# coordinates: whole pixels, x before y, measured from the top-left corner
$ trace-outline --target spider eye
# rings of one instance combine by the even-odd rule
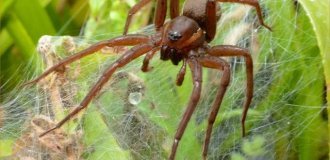
[[[175,31],[170,31],[168,34],[168,38],[172,41],[176,41],[180,39],[182,36],[179,32]]]

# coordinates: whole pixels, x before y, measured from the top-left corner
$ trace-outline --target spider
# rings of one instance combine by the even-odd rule
[[[60,70],[64,66],[92,54],[105,47],[133,46],[107,68],[79,105],[54,127],[40,135],[41,137],[54,130],[60,127],[80,111],[86,108],[117,69],[124,66],[140,56],[145,55],[141,69],[144,72],[150,71],[149,62],[156,53],[160,50],[160,59],[165,61],[169,60],[176,66],[182,61],[182,65],[177,76],[176,85],[181,86],[184,80],[187,63],[190,68],[192,74],[193,84],[193,89],[185,111],[177,129],[169,158],[171,160],[175,158],[177,148],[189,121],[200,99],[202,83],[202,67],[216,69],[223,72],[217,92],[216,97],[211,108],[202,153],[203,159],[206,159],[212,131],[212,128],[225,93],[230,82],[231,73],[229,63],[220,57],[227,57],[236,56],[245,57],[247,78],[246,82],[246,98],[243,107],[243,112],[241,121],[242,131],[242,135],[245,136],[245,121],[247,114],[253,95],[253,62],[248,50],[240,47],[229,45],[221,45],[211,46],[207,44],[214,39],[216,32],[216,25],[220,16],[216,14],[219,7],[216,2],[231,2],[252,5],[256,10],[260,24],[270,30],[272,29],[264,23],[259,2],[256,0],[186,0],[183,9],[182,15],[179,15],[179,0],[170,0],[170,20],[165,22],[167,10],[167,0],[157,0],[156,5],[155,18],[154,22],[156,33],[152,35],[134,34],[127,34],[131,19],[134,14],[152,0],[142,0],[131,8],[128,15],[123,35],[112,39],[101,41],[75,54],[64,59],[44,72],[37,78],[25,84],[32,84],[36,83],[51,73]]]

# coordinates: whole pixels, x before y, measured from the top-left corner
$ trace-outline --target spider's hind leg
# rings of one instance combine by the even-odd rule
[[[131,8],[128,13],[124,29],[123,35],[126,35],[128,31],[129,27],[131,23],[132,17],[137,12],[143,7],[152,1],[150,0],[142,0],[140,1]]]

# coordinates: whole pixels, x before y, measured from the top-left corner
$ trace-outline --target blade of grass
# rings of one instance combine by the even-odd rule
[[[36,44],[41,36],[47,34],[56,34],[56,32],[51,21],[50,20],[47,13],[43,8],[39,2],[38,0],[20,0],[22,1],[17,1],[15,2],[13,10],[18,19],[19,19],[29,35],[35,44]]]
[[[23,59],[27,60],[31,58],[31,56],[34,52],[35,48],[35,44],[29,35],[26,29],[17,17],[17,16],[12,13],[9,15],[8,16],[8,21],[5,27],[13,40],[14,40],[16,44],[21,51],[21,55]]]
[[[35,45],[24,27],[14,13],[10,13],[6,16],[5,25],[5,29],[10,37],[8,39],[4,39],[4,41],[9,42],[11,38],[17,49],[15,50],[9,50],[5,51],[1,57],[1,71],[0,69],[2,75],[1,79],[1,83],[6,83],[6,89],[4,89],[2,93],[4,93],[12,88],[23,79],[25,79],[33,73],[28,71],[37,71],[38,68],[36,64],[40,64],[40,59],[38,55],[39,54],[35,54]]]

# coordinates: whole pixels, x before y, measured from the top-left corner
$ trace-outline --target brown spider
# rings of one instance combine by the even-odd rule
[[[82,101],[79,106],[75,109],[54,127],[40,135],[41,137],[54,130],[60,127],[66,122],[83,109],[85,109],[117,69],[124,66],[133,60],[145,54],[146,54],[141,70],[145,72],[149,71],[149,61],[159,49],[160,51],[160,59],[165,61],[170,59],[174,65],[178,65],[179,61],[183,61],[182,66],[177,76],[176,84],[179,86],[183,83],[187,62],[191,70],[193,79],[193,90],[186,110],[176,132],[169,160],[173,160],[180,140],[193,113],[200,98],[202,83],[202,67],[217,69],[223,72],[219,87],[210,114],[203,149],[203,159],[206,159],[213,125],[220,107],[222,100],[230,81],[230,65],[221,57],[240,56],[245,58],[246,65],[247,79],[246,98],[241,122],[242,128],[242,135],[245,136],[245,121],[247,113],[253,94],[253,62],[248,50],[236,46],[224,45],[210,46],[207,44],[215,38],[216,30],[216,25],[219,17],[216,13],[218,9],[217,2],[233,2],[251,5],[256,9],[259,21],[263,26],[271,30],[268,26],[264,24],[260,7],[257,0],[186,0],[182,15],[179,16],[179,0],[170,0],[170,14],[171,20],[165,23],[167,8],[167,0],[157,0],[157,4],[154,25],[155,23],[156,33],[150,36],[138,34],[132,34],[126,35],[131,21],[131,17],[151,0],[142,0],[129,11],[124,31],[124,35],[112,39],[99,42],[75,54],[64,59],[44,72],[40,76],[25,84],[32,84],[37,82],[51,73],[60,69],[64,66],[91,54],[105,47],[130,46],[135,46],[128,50],[117,60],[110,65]]]

